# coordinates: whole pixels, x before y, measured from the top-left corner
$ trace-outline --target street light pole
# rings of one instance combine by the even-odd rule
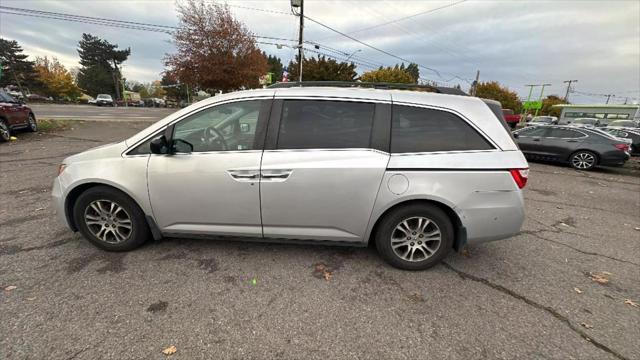
[[[363,50],[359,49],[355,51],[348,56],[345,61],[346,62],[357,53]]]
[[[540,96],[538,101],[541,102],[542,102],[542,98],[545,86],[550,86],[553,84],[542,84],[541,87],[541,91]],[[534,116],[534,117],[537,116],[540,109],[538,108],[537,107]]]

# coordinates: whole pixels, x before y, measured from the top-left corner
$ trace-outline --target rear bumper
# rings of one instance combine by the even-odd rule
[[[630,154],[620,151],[611,151],[604,154],[600,157],[599,165],[606,166],[620,166],[624,165],[624,163],[630,159]]]
[[[463,224],[467,232],[467,244],[473,244],[503,239],[511,237],[519,233],[525,218],[523,194],[519,189],[512,191],[476,191],[474,195],[455,209]]]

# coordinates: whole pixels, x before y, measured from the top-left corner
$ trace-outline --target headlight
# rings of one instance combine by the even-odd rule
[[[62,174],[62,173],[66,167],[66,164],[60,164],[58,170],[58,176]]]

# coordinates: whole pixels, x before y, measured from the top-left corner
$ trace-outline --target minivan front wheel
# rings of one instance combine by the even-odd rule
[[[435,206],[427,204],[414,204],[394,210],[383,219],[379,225],[375,240],[378,251],[383,258],[394,267],[407,270],[421,270],[426,269],[440,262],[448,253],[451,249],[453,244],[453,227],[449,218],[443,211]]]
[[[74,207],[74,220],[83,236],[99,248],[110,251],[127,251],[137,248],[150,238],[150,232],[143,213],[134,201],[120,191],[104,186],[98,186],[89,189],[79,196]]]
[[[591,170],[596,166],[597,162],[597,155],[592,152],[583,150],[584,151],[579,151],[573,154],[570,158],[570,163],[573,168],[579,170]]]

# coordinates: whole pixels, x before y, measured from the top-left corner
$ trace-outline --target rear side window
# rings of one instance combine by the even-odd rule
[[[461,118],[454,114],[444,111],[415,107],[394,105],[393,110],[391,142],[391,152],[396,153],[475,150],[488,150],[493,148],[489,142]]]
[[[285,100],[283,106],[276,148],[281,149],[364,148],[370,147],[370,141],[373,124],[374,108],[374,103],[366,103],[335,101],[309,100]]]
[[[586,136],[576,131],[571,130],[567,129],[555,128],[553,130],[552,128],[548,137],[561,138],[578,138]]]

